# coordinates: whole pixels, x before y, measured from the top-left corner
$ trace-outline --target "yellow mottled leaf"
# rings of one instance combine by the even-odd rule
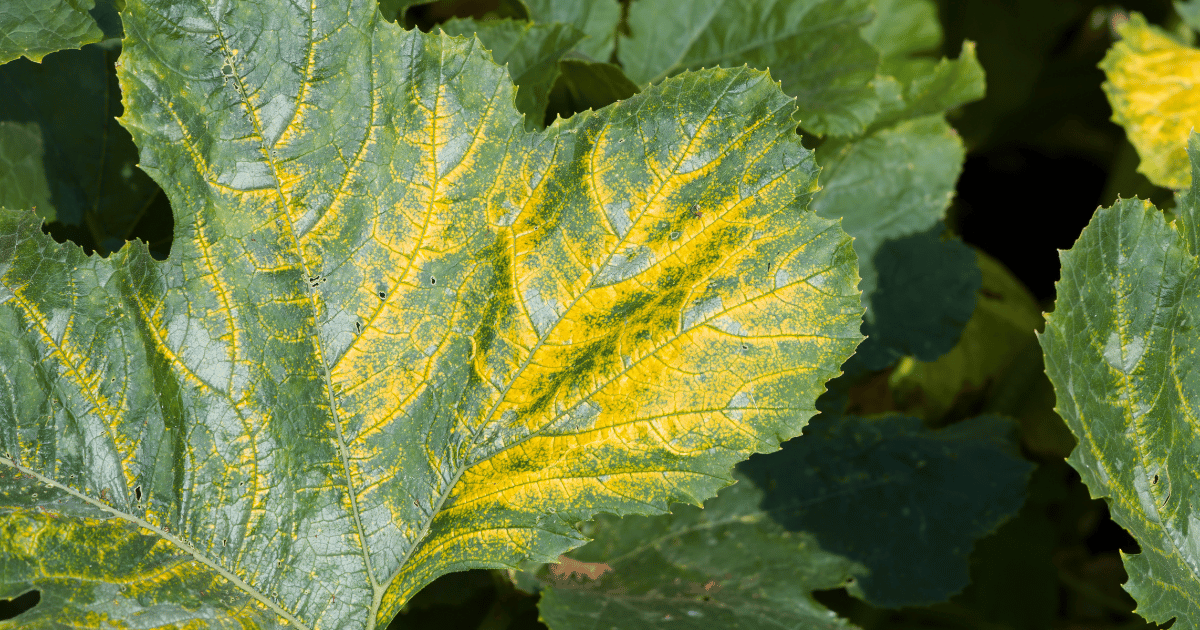
[[[1140,14],[1132,13],[1128,22],[1117,27],[1122,39],[1113,46],[1099,66],[1107,73],[1108,80],[1103,86],[1114,111],[1113,120],[1125,128],[1129,138],[1141,157],[1140,171],[1156,185],[1179,189],[1190,185],[1190,171],[1186,151],[1187,135],[1200,121],[1200,51],[1182,44],[1161,30],[1148,24]]]
[[[476,40],[404,30],[382,19],[375,0],[300,5],[282,0],[206,4],[131,0],[122,15],[126,33],[118,71],[125,110],[120,120],[139,146],[141,167],[164,188],[175,214],[175,240],[165,262],[133,243],[104,260],[52,241],[29,212],[0,211],[0,473],[0,526],[20,537],[0,537],[0,598],[39,588],[47,601],[22,616],[22,625],[367,629],[384,627],[411,596],[443,573],[553,559],[587,540],[578,524],[596,514],[662,514],[672,502],[699,503],[730,483],[733,464],[801,432],[825,384],[861,340],[857,264],[848,234],[806,207],[816,189],[817,164],[796,133],[795,105],[764,72],[742,68],[684,72],[622,102],[559,122],[542,132],[526,132],[509,75]],[[72,581],[41,560],[68,538],[88,541],[107,562]],[[90,561],[78,550],[62,564]]]

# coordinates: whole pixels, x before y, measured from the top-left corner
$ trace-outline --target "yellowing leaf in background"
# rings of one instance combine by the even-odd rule
[[[120,69],[127,126],[141,150],[141,166],[164,188],[176,213],[171,257],[160,263],[136,242],[102,260],[48,238],[31,212],[0,211],[0,558],[0,598],[39,588],[44,602],[21,616],[22,623],[183,625],[324,628],[379,628],[422,586],[447,572],[551,560],[586,540],[576,525],[598,512],[654,514],[676,500],[697,504],[731,482],[732,464],[800,432],[818,395],[861,339],[857,263],[847,234],[805,207],[816,189],[814,156],[800,145],[792,103],[764,72],[744,69],[684,73],[623,102],[561,122],[542,133],[526,133],[509,76],[476,41],[402,30],[382,19],[373,0],[299,6],[281,1],[206,5],[150,0],[128,4]]]
[[[1200,125],[1200,51],[1182,44],[1159,29],[1148,24],[1139,13],[1131,13],[1129,21],[1116,27],[1122,39],[1112,47],[1100,65],[1109,79],[1102,85],[1114,110],[1113,120],[1124,127],[1141,160],[1138,170],[1156,185],[1178,189],[1190,186],[1190,171],[1186,149],[1189,131]]]

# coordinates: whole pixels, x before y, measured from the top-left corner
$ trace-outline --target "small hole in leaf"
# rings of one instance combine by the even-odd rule
[[[142,490],[140,485],[134,487],[135,500],[140,502],[142,497]]]
[[[436,278],[434,277],[430,277],[430,284],[432,285],[436,285]]]
[[[361,323],[357,321],[356,320],[355,325],[356,333],[360,333],[362,329]]]
[[[382,299],[386,298],[386,292],[382,290],[378,290],[377,294],[380,299]]]
[[[1158,484],[1159,480],[1159,475],[1155,474],[1152,479],[1152,484]]]

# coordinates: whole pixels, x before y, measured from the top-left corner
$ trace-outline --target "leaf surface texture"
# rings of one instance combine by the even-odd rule
[[[126,108],[121,120],[141,149],[141,167],[163,186],[176,212],[171,257],[160,263],[136,242],[104,260],[48,239],[30,212],[0,213],[0,504],[2,597],[39,587],[49,601],[21,618],[28,624],[128,619],[225,627],[365,628],[385,624],[411,595],[442,573],[552,559],[587,540],[574,526],[597,513],[660,514],[673,500],[698,504],[729,482],[732,464],[800,432],[822,387],[861,339],[855,255],[845,232],[805,207],[815,188],[816,163],[796,136],[793,104],[764,73],[746,69],[686,73],[616,105],[528,134],[508,75],[476,41],[397,29],[367,0],[344,5],[131,3],[122,17],[127,37],[118,70]],[[53,548],[116,559],[65,581],[51,564]]]
[[[1123,556],[1129,579],[1124,586],[1138,603],[1136,613],[1157,624],[1176,618],[1173,628],[1195,628],[1200,615],[1200,532],[1197,526],[1200,495],[1196,464],[1200,456],[1200,377],[1195,326],[1200,320],[1200,303],[1196,213],[1193,203],[1177,209],[1177,217],[1171,224],[1148,202],[1129,198],[1097,212],[1072,248],[1061,253],[1062,278],[1057,285],[1058,299],[1040,339],[1049,376],[1057,396],[1057,410],[1080,442],[1068,459],[1094,495],[1107,498],[1113,519],[1128,530],[1140,544],[1141,553]],[[1200,137],[1192,134],[1188,149],[1194,170],[1200,157]]]
[[[100,41],[105,34],[90,13],[94,6],[94,0],[10,0],[0,5],[0,65],[23,56],[38,63],[45,55],[61,50],[81,47],[86,44]]]
[[[536,574],[542,586],[539,608],[542,620],[553,630],[581,630],[591,628],[726,628],[835,629],[855,627],[813,599],[812,591],[839,588],[852,578],[867,573],[861,564],[822,549],[812,533],[787,531],[759,507],[763,493],[740,474],[737,482],[700,508],[675,504],[670,514],[619,519],[602,515],[589,532],[596,539],[555,563],[538,568]]]
[[[629,78],[639,85],[654,83],[684,70],[715,66],[732,67],[744,65],[769,70],[789,94],[796,97],[802,128],[813,133],[847,136],[862,132],[879,110],[879,100],[871,85],[879,60],[879,54],[858,31],[873,18],[869,0],[798,0],[793,2],[720,0],[704,0],[682,3],[672,0],[642,0],[630,5],[628,13],[629,36],[621,35],[617,53]]]

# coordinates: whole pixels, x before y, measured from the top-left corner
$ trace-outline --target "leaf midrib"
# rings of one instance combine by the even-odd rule
[[[332,420],[336,432],[338,452],[351,506],[351,514],[372,593],[372,603],[366,623],[369,630],[374,628],[376,614],[385,588],[377,582],[357,501],[357,495],[350,468],[343,422],[339,415],[329,367],[326,363],[324,346],[314,320],[309,336],[319,358]],[[235,69],[233,76],[239,94],[259,140],[259,147],[263,160],[271,167],[279,214],[288,224],[288,235],[295,251],[302,252],[297,227],[288,209],[287,196],[282,189],[279,168],[272,158],[257,110],[252,103],[240,72],[236,72],[236,59],[229,53],[232,49],[219,21],[213,18],[214,28],[220,40],[220,46],[228,63]],[[374,97],[375,61],[373,52],[375,38],[367,37],[369,47],[367,60],[371,82],[367,92]],[[312,28],[315,18],[313,14],[316,4],[310,4],[307,22],[310,30],[307,42],[311,52],[305,57],[311,62],[314,42]],[[375,107],[372,107],[367,136],[362,142],[359,152],[359,158],[370,138],[370,130],[374,128]],[[320,312],[315,292],[309,292],[308,297],[311,313]],[[306,89],[311,77],[311,63],[300,83],[302,90]],[[367,26],[373,31],[377,26],[379,11],[374,11]],[[305,274],[312,276],[307,260],[302,256]],[[296,621],[297,625],[306,628],[311,627]],[[293,111],[293,118],[284,129],[291,125],[295,115]],[[350,166],[348,174],[355,170]]]

